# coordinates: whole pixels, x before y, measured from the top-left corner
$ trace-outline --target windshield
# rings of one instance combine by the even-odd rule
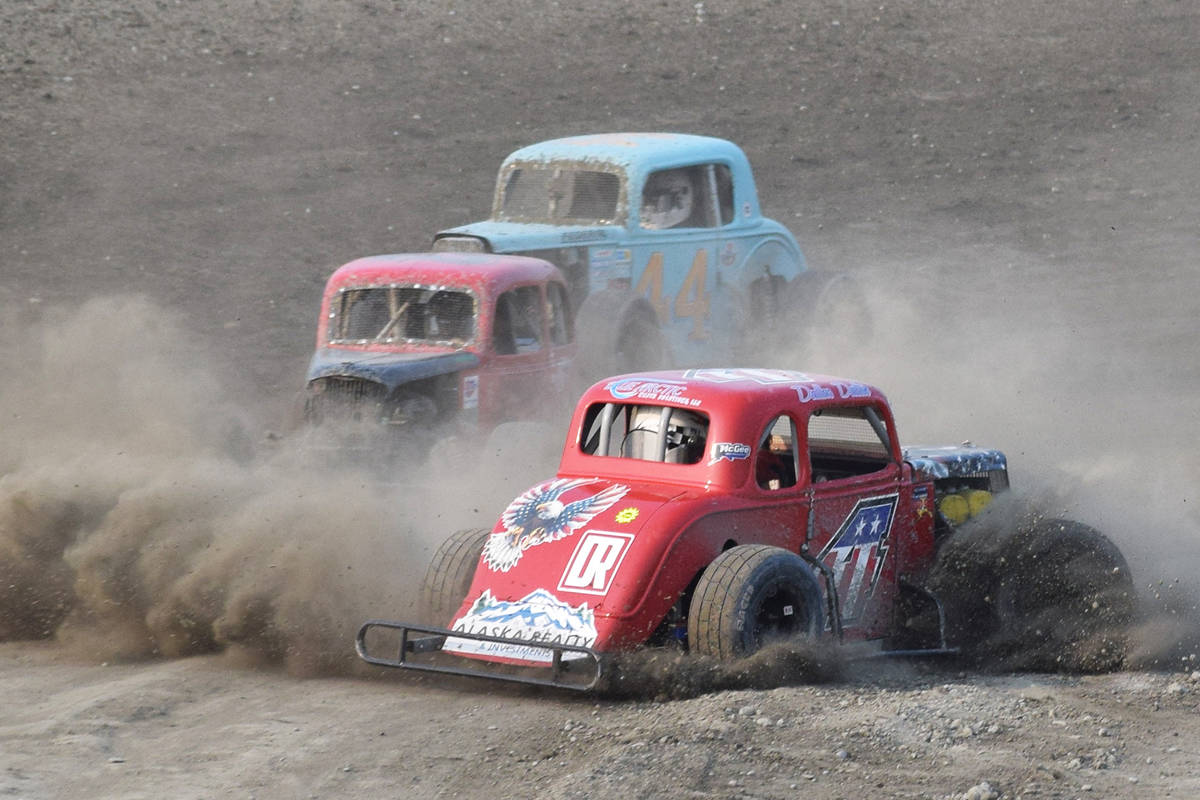
[[[366,343],[371,342],[418,343],[463,346],[474,337],[476,309],[474,296],[467,290],[416,286],[389,286],[344,289],[332,300],[328,339],[329,343]]]
[[[553,224],[581,224],[612,223],[617,221],[622,191],[622,174],[616,171],[597,170],[593,165],[583,166],[571,162],[515,163],[502,172],[494,217],[501,220]]]
[[[591,406],[586,414],[582,434],[582,450],[589,455],[616,457],[680,464],[696,464],[704,457],[709,419],[701,412],[665,406],[618,403],[599,403]]]

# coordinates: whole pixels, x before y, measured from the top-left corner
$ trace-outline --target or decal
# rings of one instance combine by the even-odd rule
[[[592,518],[618,501],[629,491],[628,487],[617,484],[611,485],[592,495],[564,503],[559,498],[565,493],[595,481],[591,479],[554,479],[529,489],[510,503],[500,517],[504,531],[492,533],[486,541],[483,552],[483,560],[493,570],[506,572],[516,565],[525,551],[531,547],[570,536],[589,522]]]
[[[723,460],[729,461],[742,460],[748,459],[751,451],[751,446],[744,443],[717,442],[713,444],[712,453],[712,457],[709,463],[711,465]]]
[[[640,512],[638,508],[634,507],[627,507],[616,514],[615,517],[616,522],[623,524],[627,524],[632,522],[639,516]]]
[[[462,409],[473,409],[478,408],[479,402],[479,375],[466,375],[462,381]]]
[[[534,646],[538,643],[592,646],[597,636],[593,611],[585,602],[573,607],[562,601],[546,590],[539,588],[517,601],[498,600],[486,588],[464,616],[453,622],[452,631],[494,636],[517,641],[493,642],[447,637],[442,649],[451,652],[480,654],[548,664],[553,658],[553,651]],[[562,658],[568,660],[585,657],[582,653],[564,652]]]
[[[700,405],[700,400],[686,397],[687,383],[682,381],[664,380],[647,380],[636,378],[627,378],[607,384],[606,388],[613,397],[622,400],[649,400],[694,406]]]
[[[850,627],[858,621],[863,610],[864,600],[872,596],[883,568],[890,545],[888,539],[892,525],[898,495],[893,494],[859,501],[818,556],[832,569],[842,609],[843,623]]]
[[[634,537],[632,534],[596,531],[588,531],[580,539],[558,584],[558,590],[599,595],[605,595]]]
[[[743,206],[743,216],[747,218],[751,217],[752,213],[752,207],[750,203],[746,202]]]

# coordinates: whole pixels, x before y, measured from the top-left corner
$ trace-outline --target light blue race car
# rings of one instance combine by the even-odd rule
[[[797,240],[782,224],[762,216],[752,171],[744,151],[728,140],[675,133],[610,133],[556,139],[521,148],[508,156],[500,166],[490,219],[437,233],[433,250],[527,254],[555,263],[567,278],[581,336],[603,360],[592,367],[597,372],[625,371],[672,365],[689,365],[741,354],[764,334],[784,326],[792,338],[821,335],[821,328],[835,322],[862,327],[867,317],[856,285],[847,276],[808,270]]]

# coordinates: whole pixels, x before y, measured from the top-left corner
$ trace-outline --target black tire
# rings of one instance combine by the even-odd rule
[[[785,324],[800,327],[805,333],[807,356],[812,357],[818,353],[839,356],[854,352],[870,345],[874,332],[874,324],[864,291],[855,279],[849,274],[809,270],[789,283],[784,294],[786,301],[780,310]]]
[[[616,351],[616,371],[621,373],[646,371],[666,367],[665,346],[662,333],[656,320],[644,313],[635,312],[622,324],[617,338]]]
[[[1136,593],[1127,563],[1118,549],[1105,536],[1085,524],[1061,519],[1042,519],[1017,532],[1001,551],[1002,562],[996,566],[993,593],[998,629],[990,645],[992,650],[1005,658],[1010,668],[1096,672],[1117,669],[1122,665],[1127,648],[1126,631],[1136,612]]]
[[[578,347],[575,368],[581,386],[587,386],[600,379],[617,374],[666,367],[668,361],[666,344],[652,308],[644,298],[638,298],[626,291],[604,290],[588,297],[579,310],[575,325]]]
[[[428,625],[447,626],[459,608],[469,589],[486,540],[491,531],[484,529],[466,529],[454,533],[438,548],[422,582],[419,609],[420,620]]]
[[[783,549],[766,545],[739,545],[723,552],[706,568],[697,585],[688,614],[688,640],[691,651],[725,659],[747,657],[769,643],[796,637],[818,637],[823,627],[819,586],[809,567],[799,555]]]
[[[966,525],[943,544],[929,579],[929,588],[944,602],[949,643],[962,649],[964,656],[979,665],[1005,669],[1082,672],[1097,672],[1120,668],[1126,653],[1126,629],[1136,613],[1136,595],[1128,565],[1119,550],[1104,535],[1081,523],[1058,519],[1037,518],[1020,523],[1008,536],[981,525]]]

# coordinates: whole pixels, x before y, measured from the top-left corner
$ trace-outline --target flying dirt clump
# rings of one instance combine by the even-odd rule
[[[1061,519],[1045,510],[1055,507],[1047,498],[1031,499],[1014,493],[999,499],[987,513],[959,529],[944,544],[927,583],[945,604],[949,639],[963,647],[965,658],[980,668],[995,670],[1031,670],[1061,672],[1103,672],[1123,667],[1129,647],[1128,628],[1137,619],[1139,602],[1128,564],[1118,549],[1099,532],[1082,523]]]
[[[375,610],[402,608],[415,577],[407,572],[424,565],[397,494],[348,469],[333,476],[311,469],[293,454],[275,453],[246,460],[248,414],[225,399],[229,396],[172,315],[142,298],[102,298],[73,309],[48,309],[40,321],[7,338],[0,364],[18,370],[24,380],[8,382],[0,395],[0,412],[8,423],[0,432],[0,594],[5,610],[0,639],[57,638],[79,655],[101,660],[236,651],[252,661],[282,664],[299,673],[347,671],[354,663],[352,642],[357,624]]]
[[[608,672],[602,679],[602,693],[610,698],[670,700],[685,699],[723,690],[776,688],[783,686],[831,682],[843,677],[846,663],[836,643],[801,640],[772,644],[745,658],[731,661],[666,649],[650,649],[618,654],[608,666]]]

